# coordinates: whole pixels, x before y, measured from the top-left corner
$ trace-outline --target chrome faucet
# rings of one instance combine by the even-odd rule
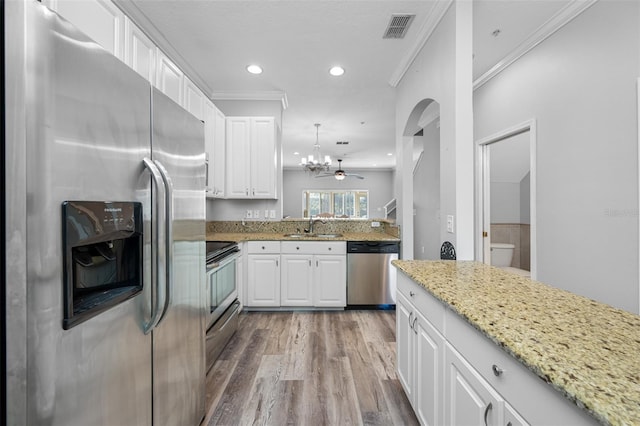
[[[310,234],[313,234],[314,230],[314,223],[318,221],[322,222],[323,224],[327,222],[326,221],[322,219],[317,217],[315,218],[312,216],[310,216],[309,221],[309,229],[304,231]]]

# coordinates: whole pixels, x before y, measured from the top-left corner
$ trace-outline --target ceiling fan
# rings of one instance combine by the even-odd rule
[[[338,158],[338,169],[334,172],[321,175],[317,175],[316,178],[323,177],[335,177],[336,180],[342,180],[346,178],[344,177],[354,177],[360,179],[364,179],[364,177],[360,175],[352,173],[348,173],[343,170],[342,171],[341,164],[342,160]]]

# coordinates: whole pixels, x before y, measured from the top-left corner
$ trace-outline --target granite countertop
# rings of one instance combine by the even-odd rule
[[[256,232],[236,233],[232,232],[228,233],[212,232],[208,232],[206,237],[208,241],[233,241],[237,242],[250,241],[401,241],[396,237],[385,233],[375,232],[339,232],[343,236],[334,238],[310,237],[306,236],[302,237],[286,237],[284,233],[270,232]]]
[[[603,424],[640,425],[640,316],[484,264],[470,261],[421,261],[399,260],[392,262],[396,267],[465,319],[473,326],[580,407],[588,411]]]

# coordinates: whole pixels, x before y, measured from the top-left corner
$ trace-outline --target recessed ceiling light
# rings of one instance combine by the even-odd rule
[[[300,155],[299,152],[295,151],[297,152],[292,153],[295,155]]]
[[[264,71],[263,70],[260,66],[255,64],[251,64],[246,67],[247,71],[252,74],[260,74]]]
[[[389,156],[392,156],[394,154],[390,152],[386,154]]]
[[[338,66],[333,66],[329,71],[329,73],[333,76],[340,76],[344,74],[345,72],[345,71],[342,67]]]

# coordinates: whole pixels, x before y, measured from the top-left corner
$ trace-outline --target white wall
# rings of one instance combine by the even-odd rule
[[[440,143],[440,132],[436,120],[424,128],[423,137],[414,137],[414,145],[420,145],[423,150],[422,157],[413,175],[414,200],[414,259],[439,259],[440,253]]]
[[[520,223],[521,212],[520,207],[521,202],[520,183],[500,182],[491,182],[490,197],[491,219],[491,223],[509,223],[513,224]]]
[[[278,101],[260,101],[232,100],[214,100],[215,104],[225,116],[261,116],[274,117],[276,122],[276,126],[278,130],[276,140],[276,146],[278,154],[278,162],[277,166],[279,171],[277,178],[277,189],[278,199],[274,200],[239,200],[207,199],[207,220],[240,220],[244,217],[247,210],[259,210],[263,215],[265,210],[276,210],[276,218],[282,218],[282,163],[281,132],[283,116],[282,102]]]
[[[454,241],[459,259],[474,259],[474,242],[473,131],[472,86],[472,2],[455,0],[398,85],[396,101],[396,150],[398,154],[398,173],[396,190],[401,206],[399,222],[403,227],[403,258],[413,258],[412,211],[413,180],[410,167],[402,167],[409,164],[412,156],[404,151],[412,149],[411,134],[405,134],[405,129],[417,104],[426,99],[432,99],[440,103],[440,135],[441,139],[440,166],[440,196],[441,216],[440,239]],[[454,215],[456,226],[454,235],[446,232],[446,215]]]
[[[539,280],[632,312],[638,312],[638,149],[636,93],[636,81],[640,73],[640,1],[613,1],[598,2],[486,84],[474,93],[475,138],[480,139],[535,117],[537,126],[537,268]]]
[[[316,178],[300,170],[285,170],[283,184],[283,215],[293,217],[302,217],[302,194],[304,190],[315,189],[325,189],[334,190],[338,189],[369,190],[369,218],[384,218],[382,207],[394,197],[393,186],[394,172],[390,170],[347,170],[365,177],[363,180],[348,177],[341,182],[331,177],[323,178]]]

